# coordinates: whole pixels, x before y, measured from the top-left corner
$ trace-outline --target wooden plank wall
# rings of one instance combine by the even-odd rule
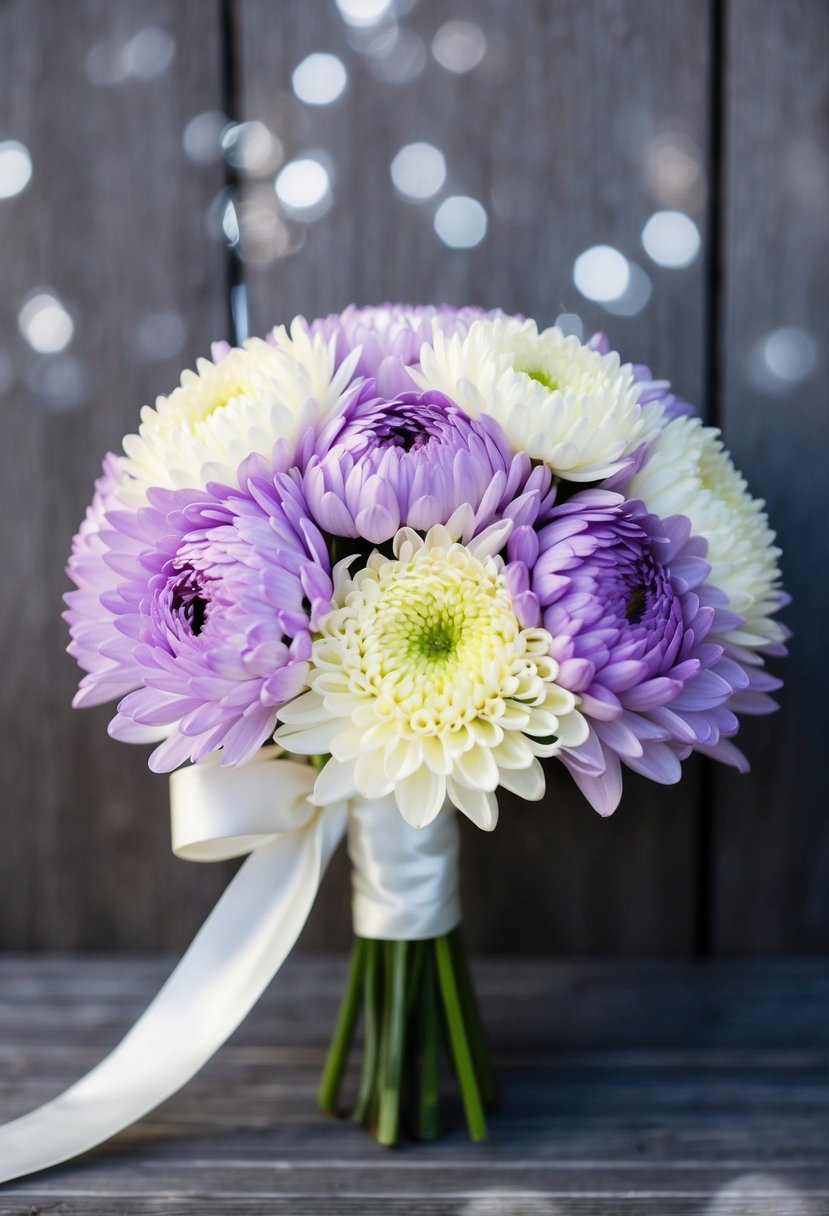
[[[2,600],[6,679],[0,687],[7,746],[0,753],[5,847],[0,852],[0,946],[9,949],[179,948],[207,910],[226,877],[224,867],[189,867],[168,856],[164,782],[146,774],[144,750],[113,744],[105,735],[106,710],[76,714],[67,709],[75,676],[57,614],[63,561],[102,452],[133,426],[139,404],[172,387],[178,371],[227,330],[230,287],[238,326],[260,333],[276,321],[389,298],[494,304],[551,322],[561,313],[579,313],[587,332],[604,327],[625,356],[649,363],[720,423],[757,491],[767,495],[787,553],[786,575],[798,598],[788,618],[796,631],[785,716],[748,726],[743,736],[756,773],[742,779],[691,764],[682,786],[666,790],[632,779],[618,815],[601,822],[558,775],[542,806],[507,805],[495,835],[464,832],[464,900],[470,940],[478,950],[688,954],[701,951],[824,950],[829,946],[829,839],[818,777],[820,739],[826,722],[818,670],[827,581],[818,497],[827,423],[821,372],[829,345],[825,253],[828,12],[820,0],[671,0],[420,0],[400,4],[397,48],[383,57],[373,32],[348,27],[332,0],[94,0],[0,0],[0,138],[20,139],[31,149],[35,171],[26,192],[0,204],[0,373],[5,366],[0,526],[8,577]],[[314,223],[283,227],[272,186],[280,148],[265,149],[252,169],[193,162],[182,151],[182,131],[194,116],[220,111],[238,121],[263,123],[279,140],[284,161],[312,150],[331,166],[333,205]],[[488,210],[487,238],[472,250],[449,250],[434,236],[434,203],[405,203],[390,184],[389,163],[399,148],[420,139],[440,147],[447,161],[446,194],[472,195]],[[651,301],[634,315],[612,315],[581,297],[571,281],[574,257],[595,243],[615,246],[649,275]],[[28,356],[16,330],[21,301],[45,283],[66,301],[77,323],[73,342],[60,356]],[[668,207],[690,214],[702,237],[701,255],[681,271],[648,261],[639,236],[650,214]],[[348,88],[331,107],[302,106],[290,92],[293,68],[315,50],[339,55],[348,72]],[[307,948],[337,948],[347,942],[347,867],[337,860],[304,939]],[[470,72],[448,72],[430,53],[435,34],[451,19],[474,23],[484,35],[487,53]],[[228,254],[217,237],[228,182],[235,193],[245,259]]]

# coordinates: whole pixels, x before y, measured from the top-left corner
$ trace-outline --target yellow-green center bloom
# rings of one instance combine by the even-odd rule
[[[531,800],[544,796],[544,777],[538,758],[585,741],[588,726],[576,708],[577,698],[557,684],[558,665],[549,655],[552,638],[543,628],[523,628],[517,619],[501,560],[489,552],[503,543],[502,529],[490,529],[465,546],[455,542],[445,526],[435,526],[423,538],[406,527],[395,535],[393,560],[375,552],[355,577],[342,576],[314,644],[311,689],[283,709],[277,737],[288,749],[309,754],[330,751],[332,757],[318,779],[314,796],[323,803],[358,793],[369,799],[394,793],[402,815],[415,826],[427,824],[437,815],[447,798],[480,826],[490,830],[497,822],[496,788],[501,785]]]

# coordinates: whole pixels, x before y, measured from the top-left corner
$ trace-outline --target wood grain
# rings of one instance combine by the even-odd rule
[[[609,327],[620,350],[671,375],[685,396],[701,400],[705,303],[702,263],[680,273],[654,270],[654,303],[637,317],[612,317],[577,294],[572,277],[575,256],[592,245],[609,242],[635,261],[643,258],[639,234],[650,213],[665,202],[654,179],[654,156],[672,138],[704,161],[707,138],[708,11],[704,4],[655,0],[523,1],[517,10],[495,0],[458,0],[450,14],[440,0],[420,0],[400,24],[425,50],[423,75],[406,85],[379,83],[368,56],[351,49],[345,24],[298,0],[283,2],[279,22],[268,0],[234,0],[242,116],[263,121],[279,135],[288,158],[319,148],[332,158],[334,205],[325,217],[307,227],[299,254],[245,269],[252,329],[257,333],[299,312],[310,316],[390,298],[499,306],[550,323],[564,310],[581,313],[587,332]],[[694,921],[697,770],[692,764],[682,787],[666,790],[632,779],[619,814],[604,823],[592,812],[563,773],[551,773],[549,796],[536,807],[505,797],[496,839],[465,832],[463,876],[466,924],[474,949],[567,952],[684,952],[691,948]],[[484,203],[490,219],[486,240],[473,250],[450,250],[437,239],[432,224],[436,201],[418,207],[396,197],[389,176],[390,161],[401,146],[423,139],[444,151],[449,171],[445,194],[469,194]],[[302,108],[289,97],[292,71],[307,54],[323,49],[342,56],[351,82],[342,104]],[[442,69],[429,52],[435,34],[449,16],[477,22],[489,47],[479,67],[461,76]],[[329,897],[319,903],[303,940],[316,948],[346,943],[347,868],[341,863],[332,873]],[[696,185],[683,200],[704,231],[704,196]]]
[[[479,992],[502,1083],[502,1108],[492,1119],[489,1142],[475,1146],[466,1139],[448,1094],[451,1129],[434,1145],[405,1145],[395,1152],[379,1149],[361,1128],[321,1117],[314,1104],[314,1092],[343,977],[341,958],[292,959],[249,1020],[192,1084],[151,1116],[79,1162],[0,1188],[0,1212],[171,1213],[422,1213],[428,1216],[606,1216],[684,1213],[708,1216],[820,1216],[829,1210],[829,1168],[824,1151],[829,1124],[829,1031],[825,1014],[829,964],[813,961],[679,963],[488,961],[475,968]],[[113,1044],[154,992],[171,964],[164,960],[49,959],[0,961],[0,1120],[21,1112],[61,1089]]]
[[[789,659],[775,668],[786,680],[781,714],[754,722],[744,736],[754,772],[746,779],[724,772],[717,775],[715,872],[716,947],[725,951],[826,950],[829,945],[829,824],[824,773],[828,716],[823,694],[827,653],[822,625],[829,612],[829,569],[821,500],[829,455],[829,416],[825,384],[826,353],[829,348],[829,231],[826,224],[829,176],[829,7],[821,3],[738,0],[729,7],[727,48],[724,312],[722,359],[722,418],[726,439],[755,493],[765,498],[783,550],[783,572],[795,605],[783,615],[794,631]],[[793,327],[813,343],[818,358],[812,373],[790,383],[770,375],[761,355],[769,335]]]
[[[184,866],[170,857],[165,782],[146,771],[147,749],[118,746],[105,733],[111,710],[73,712],[69,704],[79,673],[64,651],[68,637],[60,615],[69,543],[90,497],[103,453],[136,426],[140,405],[175,386],[181,367],[203,352],[225,326],[223,250],[205,233],[205,211],[222,183],[222,168],[196,169],[182,154],[181,132],[191,116],[216,107],[221,90],[218,4],[208,0],[57,4],[50,0],[5,0],[0,7],[0,111],[3,131],[27,144],[33,160],[33,177],[26,192],[0,205],[3,274],[0,332],[16,377],[2,400],[4,430],[0,506],[4,583],[0,620],[2,649],[0,781],[4,846],[0,853],[0,946],[20,948],[179,947],[191,935],[225,882],[222,868]],[[163,31],[175,41],[172,66],[155,79],[130,78],[110,86],[93,84],[86,73],[93,50],[108,64],[134,35],[147,28]],[[18,334],[17,313],[29,292],[46,285],[64,301],[77,327],[72,342],[60,355],[35,355]],[[146,319],[172,313],[187,327],[181,348],[164,355],[140,345]]]

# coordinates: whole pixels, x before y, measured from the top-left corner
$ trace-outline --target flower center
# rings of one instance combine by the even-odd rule
[[[560,387],[556,380],[549,372],[538,366],[526,365],[526,366],[516,363],[515,370],[524,374],[534,381],[538,382],[551,392],[555,391]]]
[[[373,428],[378,441],[386,446],[397,447],[407,452],[422,447],[429,442],[431,435],[424,422],[413,417],[405,418],[398,418],[391,419],[384,425],[378,425]]]
[[[645,608],[645,595],[643,587],[634,587],[629,594],[625,611],[626,620],[631,623],[637,623],[640,621]]]
[[[487,580],[480,563],[457,556],[457,562],[447,562],[445,551],[391,570],[361,630],[363,654],[386,686],[403,684],[407,675],[418,681],[423,692],[452,696],[452,684],[466,671],[485,668],[497,657],[498,646],[513,638],[518,630],[508,591],[497,573]]]
[[[425,545],[404,560],[389,560],[378,553],[337,593],[335,609],[321,622],[321,635],[314,644],[319,671],[317,690],[372,703],[378,720],[396,720],[403,737],[457,731],[478,718],[494,721],[504,713],[507,698],[538,705],[546,698],[545,681],[552,678],[553,668],[547,654],[552,640],[544,630],[521,630],[504,573],[491,558],[479,559],[459,544],[430,548]]]
[[[445,618],[426,626],[419,634],[414,634],[411,641],[411,649],[412,653],[421,655],[437,664],[452,655],[458,645],[459,637],[454,627],[454,623]]]
[[[234,398],[246,395],[243,386],[235,386],[228,389],[221,390],[215,397],[206,399],[201,414],[200,420],[203,421],[227,406]]]
[[[197,573],[192,566],[188,565],[180,569],[179,576],[173,584],[171,590],[170,611],[193,636],[198,636],[206,624],[209,602],[204,595]]]

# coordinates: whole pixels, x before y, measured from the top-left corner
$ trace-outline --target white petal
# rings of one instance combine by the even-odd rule
[[[286,725],[279,727],[273,737],[287,750],[297,754],[316,755],[324,755],[330,752],[333,740],[342,727],[341,721],[337,719],[329,719],[328,721],[302,728]]]
[[[500,783],[502,787],[527,800],[537,801],[543,798],[546,786],[543,768],[537,759],[533,758],[532,764],[528,768],[502,770]]]
[[[324,806],[350,798],[357,794],[357,790],[353,775],[354,764],[343,764],[332,758],[326,764],[318,776],[314,786],[313,799],[317,805]]]
[[[410,776],[397,783],[395,787],[395,797],[401,813],[408,823],[417,828],[422,827],[433,821],[443,806],[446,794],[446,779],[434,773],[424,765]]]
[[[450,779],[448,783],[448,790],[450,798],[454,805],[482,830],[489,831],[493,830],[497,823],[498,817],[498,804],[494,793],[477,790],[472,790],[462,786]]]
[[[458,782],[469,788],[491,792],[496,789],[499,781],[499,771],[492,752],[488,747],[475,746],[456,758],[454,769],[454,776]]]

